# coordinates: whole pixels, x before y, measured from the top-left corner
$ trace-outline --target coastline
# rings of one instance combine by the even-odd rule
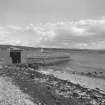
[[[92,76],[93,77],[85,75],[81,75],[77,73],[78,74],[74,74],[66,72],[58,71],[54,71],[53,69],[49,69],[47,70],[40,70],[39,72],[47,74],[53,75],[58,78],[60,79],[69,81],[74,83],[79,84],[84,87],[93,89],[98,88],[104,91],[105,91],[105,79]]]

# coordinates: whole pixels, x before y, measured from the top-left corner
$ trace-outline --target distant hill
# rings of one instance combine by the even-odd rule
[[[42,48],[46,51],[60,51],[73,52],[82,52],[80,51],[85,52],[98,52],[105,53],[105,49],[74,49],[60,48]],[[5,48],[14,47],[21,48],[27,50],[34,50],[41,49],[41,47],[35,47],[23,46],[9,45],[0,45],[0,48]]]

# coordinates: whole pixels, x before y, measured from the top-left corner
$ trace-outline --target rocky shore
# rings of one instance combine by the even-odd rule
[[[75,84],[69,81],[56,78],[54,75],[45,74],[41,73],[34,69],[27,67],[12,66],[8,66],[5,68],[0,70],[0,76],[4,77],[8,77],[11,78],[12,82],[14,85],[19,87],[22,92],[29,95],[32,99],[32,100],[35,104],[36,105],[105,105],[105,95],[104,91],[102,91],[98,88],[94,89],[86,88],[82,86],[78,85],[80,84]]]

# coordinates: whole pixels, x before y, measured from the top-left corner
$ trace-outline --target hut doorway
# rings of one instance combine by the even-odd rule
[[[12,62],[13,64],[17,64],[21,63],[21,51],[10,51],[10,57],[12,58]]]

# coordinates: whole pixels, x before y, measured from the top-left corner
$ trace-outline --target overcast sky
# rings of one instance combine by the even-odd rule
[[[74,48],[84,48],[101,49],[105,49],[105,0],[0,0],[0,44],[5,44],[24,45],[36,47],[42,46],[49,47],[53,47]]]

